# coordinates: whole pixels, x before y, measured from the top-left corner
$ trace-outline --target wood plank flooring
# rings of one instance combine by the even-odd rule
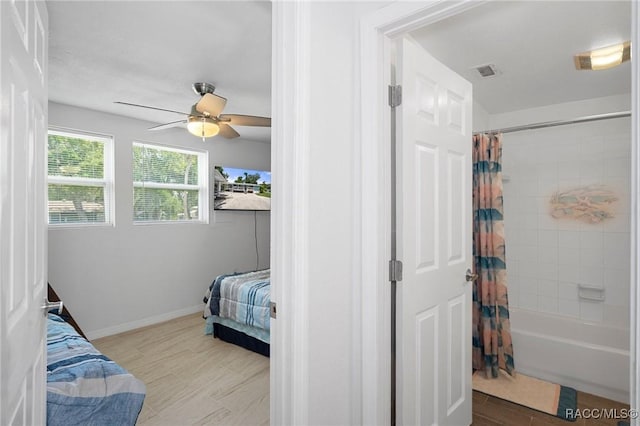
[[[138,422],[140,426],[234,425],[269,425],[269,359],[262,356],[203,334],[204,322],[200,314],[193,314],[167,322],[96,340],[92,342],[99,350],[117,362],[145,383],[147,387],[147,396]],[[515,426],[594,426],[617,425],[617,420],[609,419],[579,419],[575,422],[567,422],[543,413],[474,391],[473,396],[473,426],[494,426],[498,425]],[[630,406],[580,392],[578,396],[579,408],[614,408],[619,410]]]
[[[204,335],[204,321],[199,313],[163,323],[92,341],[97,349],[118,363],[145,383],[148,392],[137,424],[141,426],[231,425],[269,425],[269,358]]]

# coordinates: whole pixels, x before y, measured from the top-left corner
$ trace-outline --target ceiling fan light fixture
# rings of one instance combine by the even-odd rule
[[[626,42],[578,54],[574,56],[574,60],[577,70],[602,70],[611,68],[631,59],[631,45],[630,40]]]
[[[220,129],[217,123],[212,118],[206,117],[198,117],[190,116],[188,119],[187,128],[189,132],[195,136],[205,138],[216,136],[219,132]]]

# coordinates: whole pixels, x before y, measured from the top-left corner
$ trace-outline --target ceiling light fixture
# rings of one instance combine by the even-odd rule
[[[579,70],[602,70],[614,67],[622,63],[631,59],[631,45],[630,40],[626,42],[578,54],[574,56],[575,67]]]
[[[219,132],[219,127],[215,120],[208,117],[204,117],[190,116],[188,119],[187,128],[190,133],[198,137],[206,138],[216,136]]]

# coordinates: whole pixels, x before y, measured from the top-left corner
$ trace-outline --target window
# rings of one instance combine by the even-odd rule
[[[111,137],[65,131],[49,130],[48,137],[48,219],[50,225],[65,225],[112,224],[113,155],[113,141]]]
[[[139,143],[133,143],[133,177],[134,207],[133,216],[134,222],[189,221],[207,222],[208,218],[207,170],[208,162],[207,153]]]

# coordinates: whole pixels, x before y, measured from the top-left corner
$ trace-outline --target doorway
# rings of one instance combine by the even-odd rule
[[[413,7],[393,5],[373,14],[363,21],[366,27],[362,33],[366,35],[361,41],[361,50],[363,54],[362,73],[362,91],[365,95],[362,104],[363,118],[361,123],[382,122],[388,120],[388,112],[381,108],[377,109],[364,106],[384,97],[382,92],[390,80],[391,72],[385,70],[386,64],[390,63],[391,51],[391,40],[415,29],[428,26],[471,10],[479,4],[458,4],[452,5],[414,5]],[[362,126],[361,131],[363,136],[362,141],[377,141],[377,155],[387,158],[388,148],[388,128],[383,124],[374,127]],[[385,247],[389,240],[380,235],[363,238],[368,242],[363,244],[363,259],[383,260],[387,255]],[[364,381],[380,379],[385,373],[385,363],[390,361],[385,356],[385,344],[387,336],[378,336],[377,345],[373,342],[371,349],[378,350],[379,357],[383,360]],[[637,275],[632,270],[631,303],[630,309],[631,323],[630,341],[633,348],[637,328],[634,317],[637,281]],[[370,333],[388,330],[386,326],[390,320],[388,314],[385,318],[363,317],[363,324],[374,322],[378,325],[377,330],[363,330],[365,341],[377,342]],[[380,202],[375,190],[370,195],[362,194],[364,210]],[[385,294],[383,289],[371,297],[378,308],[377,312],[385,312],[384,305],[388,299],[376,296]],[[388,218],[389,212],[381,212],[380,216],[374,217],[363,228],[378,224]],[[381,272],[371,274],[381,286],[385,285],[386,278]],[[632,407],[637,406],[635,399],[635,390],[636,384],[632,379],[631,388]],[[632,177],[637,176],[637,153],[633,155]],[[637,145],[637,127],[633,119],[634,135],[633,145]],[[370,268],[375,271],[375,263],[367,263],[362,269]],[[632,235],[632,247],[637,246],[637,235]],[[383,390],[376,395],[381,399],[387,396]],[[632,349],[631,364],[637,355]],[[382,413],[378,411],[377,416],[386,416],[388,412]],[[635,223],[635,209],[630,220]],[[635,200],[635,191],[631,191],[631,199]],[[369,401],[365,400],[365,413]],[[633,93],[632,97],[637,100],[637,93]],[[630,377],[637,377],[633,370]],[[372,149],[370,143],[366,149]],[[365,173],[369,169],[362,167]],[[377,73],[370,73],[373,68]]]

